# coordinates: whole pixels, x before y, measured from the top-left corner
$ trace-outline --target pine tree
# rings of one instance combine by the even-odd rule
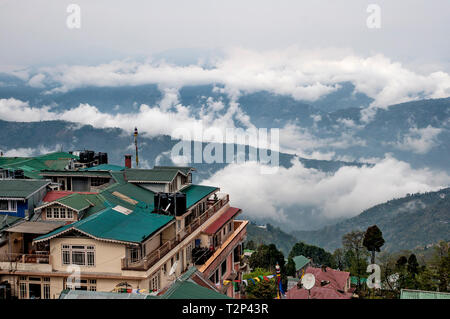
[[[381,230],[376,226],[378,225],[374,225],[369,227],[368,227],[364,235],[363,244],[367,249],[369,251],[372,253],[371,258],[371,263],[375,265],[375,252],[380,252],[380,248],[384,245],[385,242],[383,238]]]

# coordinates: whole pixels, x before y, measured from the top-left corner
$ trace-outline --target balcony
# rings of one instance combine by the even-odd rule
[[[208,275],[210,271],[216,269],[220,264],[232,251],[236,245],[244,240],[247,233],[246,228],[248,221],[234,220],[234,232],[217,247],[216,248],[212,256],[202,265],[198,267],[199,271]]]
[[[181,242],[191,234],[229,202],[229,196],[228,194],[216,200],[208,201],[208,209],[203,214],[192,221],[185,229],[182,235],[179,234],[177,238],[169,241],[165,243],[155,250],[140,260],[134,261],[127,257],[122,258],[121,262],[122,270],[131,270],[146,271],[173,249]]]
[[[40,272],[52,272],[52,267],[49,252],[37,252],[34,254],[8,253],[0,254],[0,270],[11,272],[11,271]]]
[[[38,252],[35,254],[31,254],[11,253],[1,254],[0,257],[0,262],[20,263],[49,264],[49,252]]]

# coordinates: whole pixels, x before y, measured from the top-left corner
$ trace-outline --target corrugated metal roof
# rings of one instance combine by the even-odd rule
[[[66,289],[61,292],[59,299],[155,299],[158,297],[148,294],[126,293],[105,292],[95,291],[72,290]]]
[[[209,235],[213,235],[214,234],[220,229],[230,220],[235,216],[241,211],[241,209],[232,207],[230,207],[216,220],[203,231],[205,233]]]
[[[0,181],[0,197],[7,198],[22,198],[26,199],[35,192],[49,184],[51,182],[44,180],[39,180],[17,179],[4,179]]]
[[[91,171],[81,170],[77,171],[73,170],[42,170],[40,173],[41,176],[70,176],[91,177],[101,177],[106,178],[111,177],[111,175],[109,171]]]
[[[418,290],[402,289],[401,292],[400,299],[450,299],[450,293],[441,292],[429,291]]]
[[[83,170],[90,171],[122,171],[126,168],[124,166],[120,166],[111,164],[101,164],[99,165],[87,168],[86,168]]]
[[[190,172],[196,169],[192,167],[173,166],[154,166],[154,169],[160,169],[165,170],[163,169],[170,170],[178,170],[184,174],[186,175]]]
[[[25,221],[23,222],[15,225],[11,227],[6,230],[8,232],[24,233],[33,234],[45,234],[51,231],[64,225],[64,222],[45,222]]]
[[[225,295],[212,290],[213,289],[206,288],[192,282],[188,281],[180,281],[182,282],[177,282],[173,284],[167,292],[159,297],[162,299],[233,299]]]
[[[187,205],[187,209],[194,205],[199,201],[204,198],[219,190],[219,188],[210,186],[196,185],[192,184],[187,187],[181,190],[181,192],[186,194]]]
[[[132,182],[148,182],[148,183],[152,182],[169,183],[174,179],[178,172],[178,170],[160,169],[125,169],[125,177],[127,181]]]
[[[43,177],[39,175],[40,170],[51,169],[63,169],[67,166],[71,159],[78,159],[78,157],[68,153],[64,152],[56,152],[34,157],[0,157],[0,167],[7,169],[14,170],[19,170],[19,169],[24,171],[24,175],[28,178],[39,179]]]
[[[77,230],[87,235],[97,239],[125,242],[139,243],[158,230],[173,220],[173,216],[160,215],[151,213],[137,206],[130,215],[125,215],[109,207],[102,211],[92,215],[82,220],[63,227],[55,231],[35,239],[35,241],[47,240],[72,229]]]
[[[298,256],[296,256],[292,258],[295,264],[296,271],[301,269],[309,263],[310,261],[309,259],[302,255]]]

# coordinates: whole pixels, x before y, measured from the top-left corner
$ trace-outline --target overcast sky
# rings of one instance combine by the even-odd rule
[[[332,48],[348,49],[359,55],[366,56],[380,53],[419,72],[449,71],[450,41],[450,0],[397,0],[393,1],[369,0],[348,0],[344,1],[326,0],[280,0],[276,1],[258,0],[219,0],[111,1],[93,0],[50,1],[0,0],[0,64],[3,69],[18,66],[68,64],[94,64],[108,62],[115,59],[142,59],[162,52],[171,56],[197,58],[200,52],[216,54],[224,49],[237,47],[255,50],[281,49],[294,46],[304,49],[315,49]],[[66,26],[67,6],[73,2],[81,7],[81,29],[70,29]],[[381,9],[381,29],[369,29],[365,23],[369,14],[365,11],[370,3],[378,4]]]

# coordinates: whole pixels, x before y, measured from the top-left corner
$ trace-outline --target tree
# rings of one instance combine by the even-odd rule
[[[292,248],[289,254],[289,257],[292,258],[296,256],[302,255],[308,258],[311,258],[313,263],[320,265],[332,266],[332,255],[321,247],[306,244],[302,242],[297,242]]]
[[[249,241],[245,243],[245,248],[247,249],[254,250],[256,249],[256,245],[254,241],[252,240]]]
[[[274,244],[269,245],[260,245],[257,249],[251,256],[249,260],[249,264],[252,269],[259,268],[266,269],[275,273],[275,267],[278,262],[283,272],[286,270],[284,269],[285,263],[284,256],[282,252],[278,250]]]
[[[364,235],[363,244],[367,249],[369,251],[372,253],[371,258],[371,264],[375,264],[375,252],[380,252],[380,248],[384,245],[385,242],[383,238],[381,230],[376,226],[378,225],[374,225],[369,227],[368,227]]]
[[[333,268],[335,269],[342,270],[346,267],[345,266],[344,252],[342,248],[338,248],[333,252],[332,256],[332,260]]]
[[[278,262],[280,267],[282,284],[285,291],[287,287],[287,277],[284,256],[282,252],[278,250],[274,244],[269,245],[260,245],[256,251],[252,254],[249,260],[249,265],[252,269],[259,268],[267,269],[269,271],[273,274],[275,274],[275,267]]]
[[[260,281],[255,281],[255,285],[250,281],[248,281],[248,285],[245,287],[245,291],[247,298],[252,299],[274,299],[276,296],[277,290],[276,286],[276,282],[273,278],[269,281],[264,280]],[[265,269],[261,268],[256,268],[252,273],[244,274],[243,279],[248,279],[261,276],[267,276],[273,273]]]
[[[286,275],[289,276],[294,276],[294,278],[296,274],[296,270],[295,263],[292,258],[288,258],[288,261],[286,265]]]
[[[408,273],[415,275],[418,274],[419,270],[419,266],[416,255],[412,253],[408,259],[407,268]]]
[[[353,231],[348,233],[343,236],[342,241],[344,248],[348,251],[347,257],[350,264],[350,272],[358,277],[358,290],[361,288],[360,279],[361,276],[366,273],[367,265],[365,261],[364,257],[366,257],[364,248],[363,244],[363,240],[365,233],[361,231]]]
[[[435,251],[432,262],[432,266],[436,274],[439,284],[439,291],[449,291],[450,277],[449,279],[450,273],[450,254],[449,245],[446,241],[442,241],[435,247]]]
[[[401,270],[406,266],[408,261],[406,257],[404,256],[402,256],[398,258],[396,264],[396,268],[397,270]]]

